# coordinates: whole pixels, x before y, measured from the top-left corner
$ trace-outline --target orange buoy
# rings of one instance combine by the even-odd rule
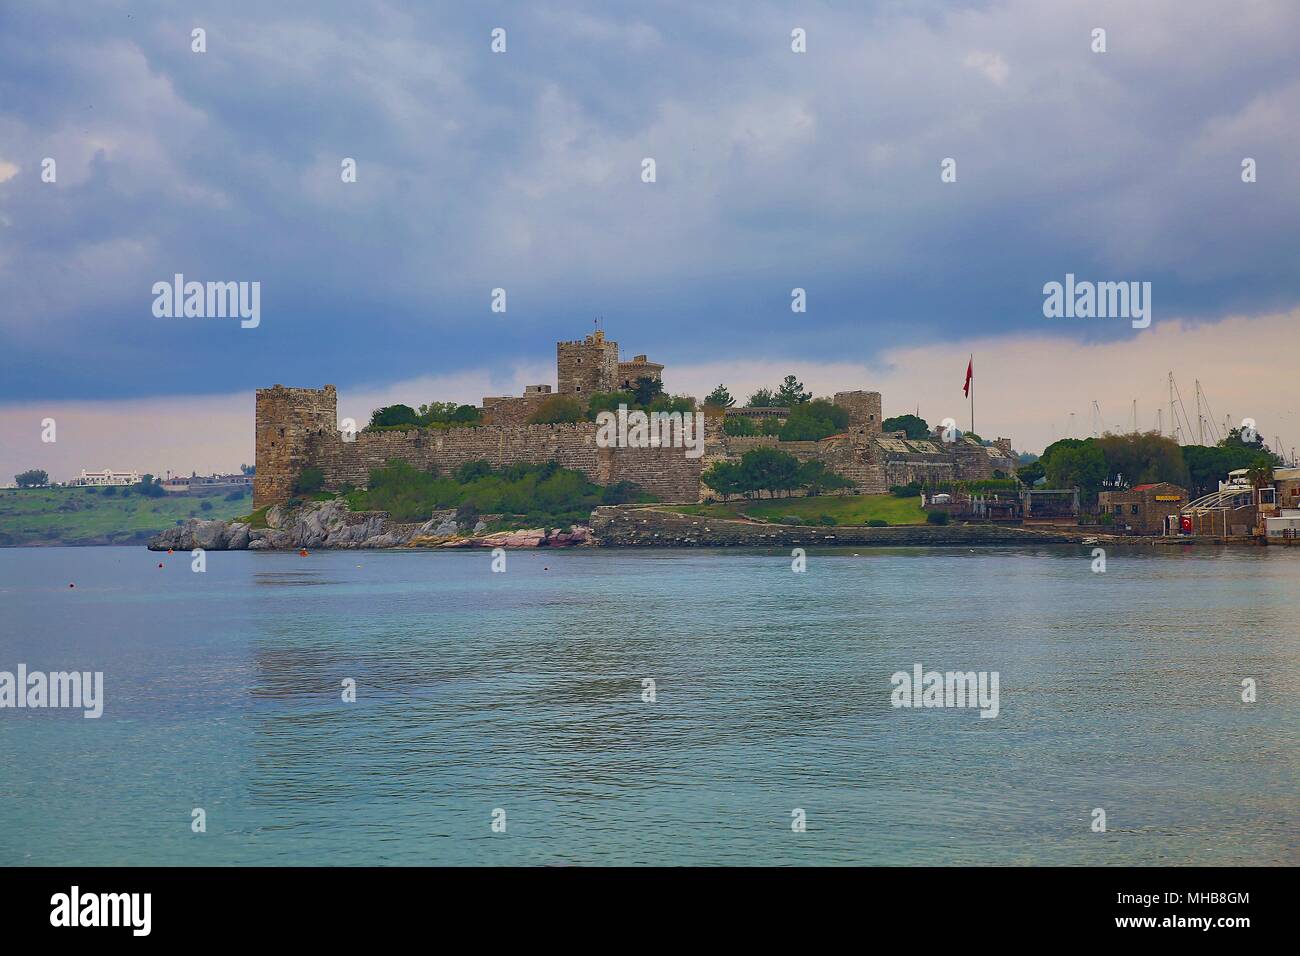
[[[167,553],[169,556],[174,554],[172,553],[174,553],[172,549],[169,549]]]
[[[299,555],[302,556],[308,556],[309,552],[305,548],[300,550]]]

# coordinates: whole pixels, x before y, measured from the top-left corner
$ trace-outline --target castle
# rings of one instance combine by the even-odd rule
[[[601,448],[596,443],[597,423],[527,424],[536,410],[556,394],[578,397],[629,389],[642,377],[661,381],[664,366],[641,355],[620,362],[618,345],[598,331],[581,340],[556,343],[557,390],[545,384],[526,386],[523,396],[489,396],[482,399],[480,424],[469,427],[343,432],[338,428],[336,388],[259,388],[256,393],[254,507],[291,499],[302,468],[313,466],[322,470],[326,489],[366,485],[371,471],[396,458],[446,475],[465,463],[484,459],[499,467],[517,462],[542,463],[549,461],[580,471],[598,485],[630,481],[664,501],[693,502],[712,494],[699,477],[714,460],[739,458],[747,449],[776,446],[802,460],[816,459],[855,483],[858,493],[884,493],[893,485],[988,478],[1016,470],[1009,439],[1000,438],[989,447],[964,437],[952,442],[907,439],[902,433],[883,434],[880,392],[864,391],[836,392],[832,400],[849,414],[848,431],[819,441],[780,441],[776,436],[730,437],[723,429],[724,416],[784,417],[788,410],[775,408],[706,408],[704,457],[686,458],[681,448]]]

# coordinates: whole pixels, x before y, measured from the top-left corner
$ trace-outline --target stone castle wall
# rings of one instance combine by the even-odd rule
[[[994,465],[985,449],[971,442],[959,442],[928,453],[883,447],[891,442],[880,437],[880,393],[871,392],[836,393],[835,402],[849,409],[853,422],[849,432],[820,441],[781,442],[774,436],[735,437],[723,435],[721,415],[707,418],[705,457],[690,460],[681,448],[601,449],[596,446],[596,423],[529,425],[522,420],[550,395],[533,392],[521,399],[485,400],[488,423],[477,427],[359,432],[348,442],[337,429],[336,390],[276,387],[257,391],[255,508],[291,498],[301,469],[310,465],[323,470],[326,489],[367,485],[370,473],[395,458],[446,476],[470,461],[487,460],[497,468],[518,462],[541,464],[550,461],[580,471],[598,485],[629,481],[666,502],[698,501],[701,495],[700,475],[711,462],[723,459],[738,460],[747,449],[775,447],[802,460],[823,460],[829,469],[853,481],[859,494],[885,493],[892,485],[991,478]],[[569,385],[583,385],[579,378],[598,383],[617,371],[617,345],[591,336],[585,342],[559,343],[562,386],[566,380],[562,365],[567,345],[576,347],[569,358],[585,360],[571,367]]]
[[[554,397],[554,392],[535,392],[520,396],[512,396],[496,398],[483,398],[483,418],[485,424],[498,425],[526,425],[530,417],[539,410],[546,401]]]
[[[402,460],[424,470],[435,469],[439,475],[449,475],[464,464],[485,459],[497,468],[520,462],[540,464],[552,461],[585,474],[588,479],[602,486],[629,480],[664,501],[698,501],[702,459],[689,460],[681,448],[646,449],[598,448],[595,442],[597,424],[585,423],[542,425],[503,425],[358,433],[353,442],[346,442],[338,432],[312,438],[308,458],[324,471],[326,489],[337,490],[346,484],[366,487],[370,473],[392,459]]]
[[[554,460],[562,466],[580,471],[601,486],[628,480],[664,501],[697,501],[699,496],[699,481],[704,459],[689,459],[682,448],[604,449],[596,447],[597,424],[511,425],[359,432],[348,442],[337,428],[337,397],[332,385],[323,390],[277,388],[257,392],[257,468],[254,480],[254,507],[293,498],[295,484],[303,467],[314,466],[323,470],[326,489],[337,490],[345,485],[366,486],[371,472],[395,458],[446,476],[468,462],[486,460],[499,467],[519,462],[539,464]]]

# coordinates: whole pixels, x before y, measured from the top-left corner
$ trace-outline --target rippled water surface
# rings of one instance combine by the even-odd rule
[[[1110,551],[1106,574],[1092,574],[1089,549],[814,551],[799,575],[784,552],[687,551],[512,552],[501,575],[486,554],[365,552],[311,554],[209,553],[206,574],[191,573],[189,555],[157,556],[138,548],[0,549],[0,670],[103,670],[107,705],[98,721],[67,711],[0,710],[0,864],[1259,864],[1300,862],[1300,549]],[[1001,712],[892,709],[889,676],[920,662],[926,669],[998,671]],[[1242,678],[1258,681],[1258,702],[1241,702]],[[194,807],[206,810],[207,833],[190,832]],[[1106,809],[1107,833],[1089,830],[1095,807]],[[506,833],[491,832],[493,809],[506,810]],[[806,811],[807,833],[791,831],[793,809]],[[642,679],[655,680],[657,701],[642,702]],[[346,678],[356,680],[356,703],[340,700]]]

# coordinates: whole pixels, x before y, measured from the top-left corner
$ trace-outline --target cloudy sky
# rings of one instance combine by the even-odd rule
[[[1198,378],[1217,421],[1253,416],[1269,443],[1300,444],[1300,6],[1289,0],[1181,0],[787,3],[251,3],[0,4],[0,481],[29,466],[62,480],[87,467],[225,471],[252,459],[252,391],[261,385],[338,385],[343,413],[362,420],[379,401],[472,400],[554,380],[554,340],[581,337],[598,316],[623,349],[665,362],[669,391],[701,394],[722,380],[741,394],[793,371],[816,391],[881,389],[887,413],[968,419],[960,384],[968,355],[976,355],[976,430],[1033,451],[1070,431],[1088,433],[1093,400],[1109,428],[1152,427],[1173,369],[1190,412]],[[1121,319],[1045,319],[1042,286],[1069,273],[1084,279],[1152,283],[1153,325],[1140,331]],[[151,287],[178,272],[193,280],[261,282],[261,325],[250,330],[229,319],[155,318]],[[807,289],[807,313],[790,311],[793,287]],[[491,312],[491,289],[507,289],[507,312]],[[39,441],[45,417],[58,422],[58,442]],[[357,182],[341,182],[340,162],[356,159]],[[940,162],[956,159],[957,182],[941,182]],[[807,53],[791,52],[792,29],[806,30]],[[1242,183],[1243,158],[1256,160],[1257,182]],[[193,28],[205,29],[207,53],[192,52]],[[495,27],[506,29],[506,53],[490,50]],[[1105,28],[1107,52],[1092,52],[1092,30]],[[655,159],[657,181],[642,182],[643,158]],[[56,181],[42,182],[44,158],[56,160]]]

